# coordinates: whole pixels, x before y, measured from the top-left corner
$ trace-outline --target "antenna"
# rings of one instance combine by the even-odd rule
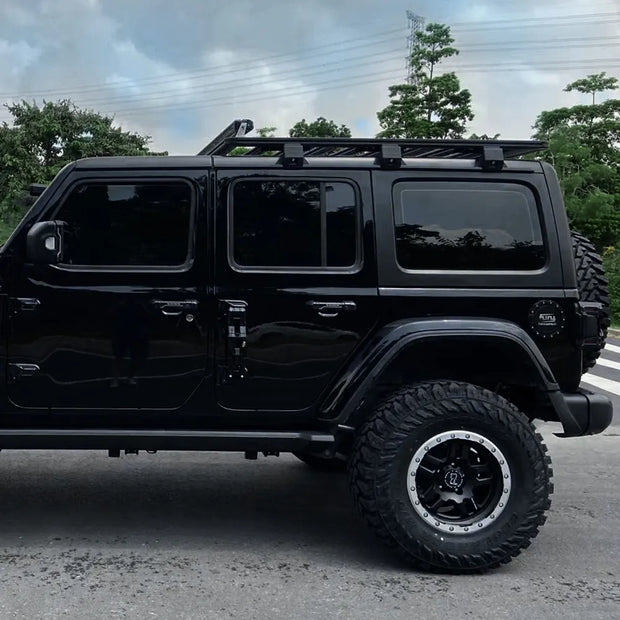
[[[411,62],[412,55],[419,45],[416,34],[424,29],[425,18],[407,9],[408,26],[410,33],[407,38],[408,44],[408,55],[406,60],[407,76],[406,82],[413,85],[417,84],[417,78],[413,72]]]

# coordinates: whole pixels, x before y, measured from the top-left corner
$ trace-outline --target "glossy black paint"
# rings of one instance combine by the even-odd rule
[[[106,158],[80,161],[67,167],[48,187],[0,253],[0,290],[1,369],[5,377],[0,423],[4,428],[96,429],[311,430],[336,433],[338,423],[346,424],[367,390],[398,352],[421,341],[443,342],[455,337],[469,362],[509,353],[524,361],[524,379],[553,396],[552,415],[564,416],[559,389],[574,391],[581,375],[575,275],[567,245],[568,227],[554,174],[536,162],[507,162],[502,172],[482,172],[470,160],[408,160],[400,171],[382,171],[374,161],[355,158],[334,161],[309,158],[304,170],[285,170],[269,158],[175,157],[171,158]],[[497,180],[526,184],[536,194],[549,256],[544,268],[532,272],[405,272],[396,265],[391,199],[393,182],[402,179]],[[34,222],[51,220],[72,185],[84,180],[128,181],[144,178],[182,180],[193,186],[195,214],[190,262],[181,269],[92,269],[30,264],[26,258],[26,233]],[[351,270],[241,270],[230,260],[228,187],[237,179],[265,178],[309,178],[353,183],[358,197],[360,260]],[[556,299],[568,319],[562,334],[548,342],[530,332],[527,315],[537,300]],[[132,343],[138,352],[136,386],[121,382],[115,388],[115,330],[146,324],[146,331],[126,347],[125,364],[131,363]],[[246,340],[239,371],[231,378],[230,301],[243,304]],[[189,304],[174,318],[161,313],[165,301]],[[40,373],[19,375],[12,363],[39,365]],[[78,447],[80,439],[57,439],[53,447]],[[447,348],[425,349],[438,365]],[[323,311],[331,304],[341,304],[337,313]]]
[[[247,304],[247,341],[245,362],[248,370],[244,378],[227,378],[225,318],[220,316],[219,328],[215,336],[218,380],[216,390],[218,405],[225,410],[311,412],[322,393],[338,374],[348,358],[375,326],[378,316],[378,298],[370,178],[369,171],[348,171],[346,179],[356,187],[359,210],[360,264],[348,270],[317,269],[313,270],[242,269],[232,266],[229,230],[229,199],[231,181],[242,179],[262,178],[266,171],[258,175],[253,171],[238,169],[217,172],[215,226],[216,232],[215,283],[217,300],[240,300]],[[348,302],[348,309],[322,313],[318,302],[335,303]],[[268,174],[280,180],[301,178],[298,171],[272,171]],[[343,180],[341,172],[323,171],[320,176],[325,179]]]
[[[408,319],[397,321],[381,327],[360,349],[323,404],[322,415],[341,423],[346,423],[387,366],[406,350],[415,352],[417,343],[423,342],[439,349],[440,341],[459,342],[459,348],[480,347],[487,342],[491,342],[494,349],[503,355],[511,355],[516,361],[520,352],[524,355],[519,361],[529,366],[533,380],[545,391],[555,391],[559,389],[547,363],[530,336],[515,324],[508,321],[489,319],[466,319],[434,318],[412,321]],[[420,372],[428,360],[420,358]],[[470,364],[476,356],[475,349],[471,355]]]
[[[180,268],[113,268],[31,264],[19,249],[21,238],[11,240],[17,251],[4,253],[2,259],[6,263],[5,306],[8,312],[7,357],[8,363],[7,392],[10,406],[21,409],[66,413],[71,410],[85,415],[94,411],[121,412],[189,409],[192,397],[200,396],[199,401],[204,401],[213,389],[210,373],[209,337],[215,311],[209,281],[209,259],[196,247],[198,240],[208,237],[205,203],[206,179],[204,172],[189,175],[185,170],[166,174],[141,171],[141,179],[167,179],[184,182],[192,187],[195,223],[191,237],[191,260]],[[40,209],[39,220],[52,219],[77,181],[110,179],[105,174],[94,174],[68,176],[58,184],[53,198]],[[24,378],[12,364],[25,363],[38,365],[40,372]],[[187,303],[187,308],[166,306],[165,301],[172,304]],[[129,182],[132,176],[126,172],[117,176]],[[36,305],[26,306],[22,300],[36,300]]]

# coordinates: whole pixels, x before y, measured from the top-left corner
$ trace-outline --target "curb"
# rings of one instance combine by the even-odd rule
[[[616,338],[620,338],[620,329],[615,329],[609,328],[608,331],[608,335],[613,337]]]

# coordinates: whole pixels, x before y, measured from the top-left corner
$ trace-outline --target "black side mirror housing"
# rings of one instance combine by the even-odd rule
[[[65,222],[57,221],[45,221],[34,224],[28,232],[26,242],[26,247],[27,258],[29,262],[40,264],[57,264],[62,261],[62,257],[64,234],[63,236]]]

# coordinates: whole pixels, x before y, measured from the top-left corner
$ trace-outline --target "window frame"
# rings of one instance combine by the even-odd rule
[[[239,177],[232,180],[227,189],[226,199],[227,215],[227,257],[230,268],[239,273],[266,273],[324,274],[328,273],[341,274],[354,274],[362,270],[363,264],[362,222],[363,218],[361,195],[358,184],[348,179],[339,177],[305,176],[276,176],[263,175],[248,177]],[[234,190],[237,183],[250,182],[291,182],[315,182],[319,184],[320,197],[321,237],[321,260],[326,260],[327,246],[327,237],[325,184],[341,183],[352,187],[355,202],[354,206],[355,222],[355,262],[349,266],[270,266],[266,265],[246,266],[237,263],[234,256]]]
[[[392,184],[391,192],[391,219],[395,266],[402,274],[438,275],[445,274],[456,275],[476,275],[480,276],[491,275],[529,275],[543,273],[547,268],[550,260],[549,247],[543,215],[537,192],[526,183],[515,180],[497,178],[486,180],[478,179],[474,181],[462,179],[448,179],[431,178],[427,179],[400,179]],[[396,210],[399,206],[402,193],[413,186],[421,186],[431,184],[447,185],[464,183],[475,189],[483,190],[483,188],[495,185],[512,185],[520,188],[528,203],[529,207],[533,209],[536,214],[544,251],[544,260],[539,267],[527,269],[520,268],[486,269],[472,267],[460,269],[456,268],[408,268],[401,265],[398,258],[398,250],[396,240],[397,223],[396,218]]]
[[[182,184],[188,186],[190,193],[190,214],[187,235],[187,249],[185,262],[175,265],[77,265],[61,262],[55,265],[55,268],[63,271],[82,272],[115,273],[183,273],[189,271],[192,267],[195,259],[197,210],[198,199],[195,185],[191,180],[181,177],[156,176],[142,177],[126,177],[102,177],[82,178],[77,180],[67,187],[59,200],[58,204],[53,210],[50,219],[54,220],[75,190],[82,185],[128,185],[165,184]]]

